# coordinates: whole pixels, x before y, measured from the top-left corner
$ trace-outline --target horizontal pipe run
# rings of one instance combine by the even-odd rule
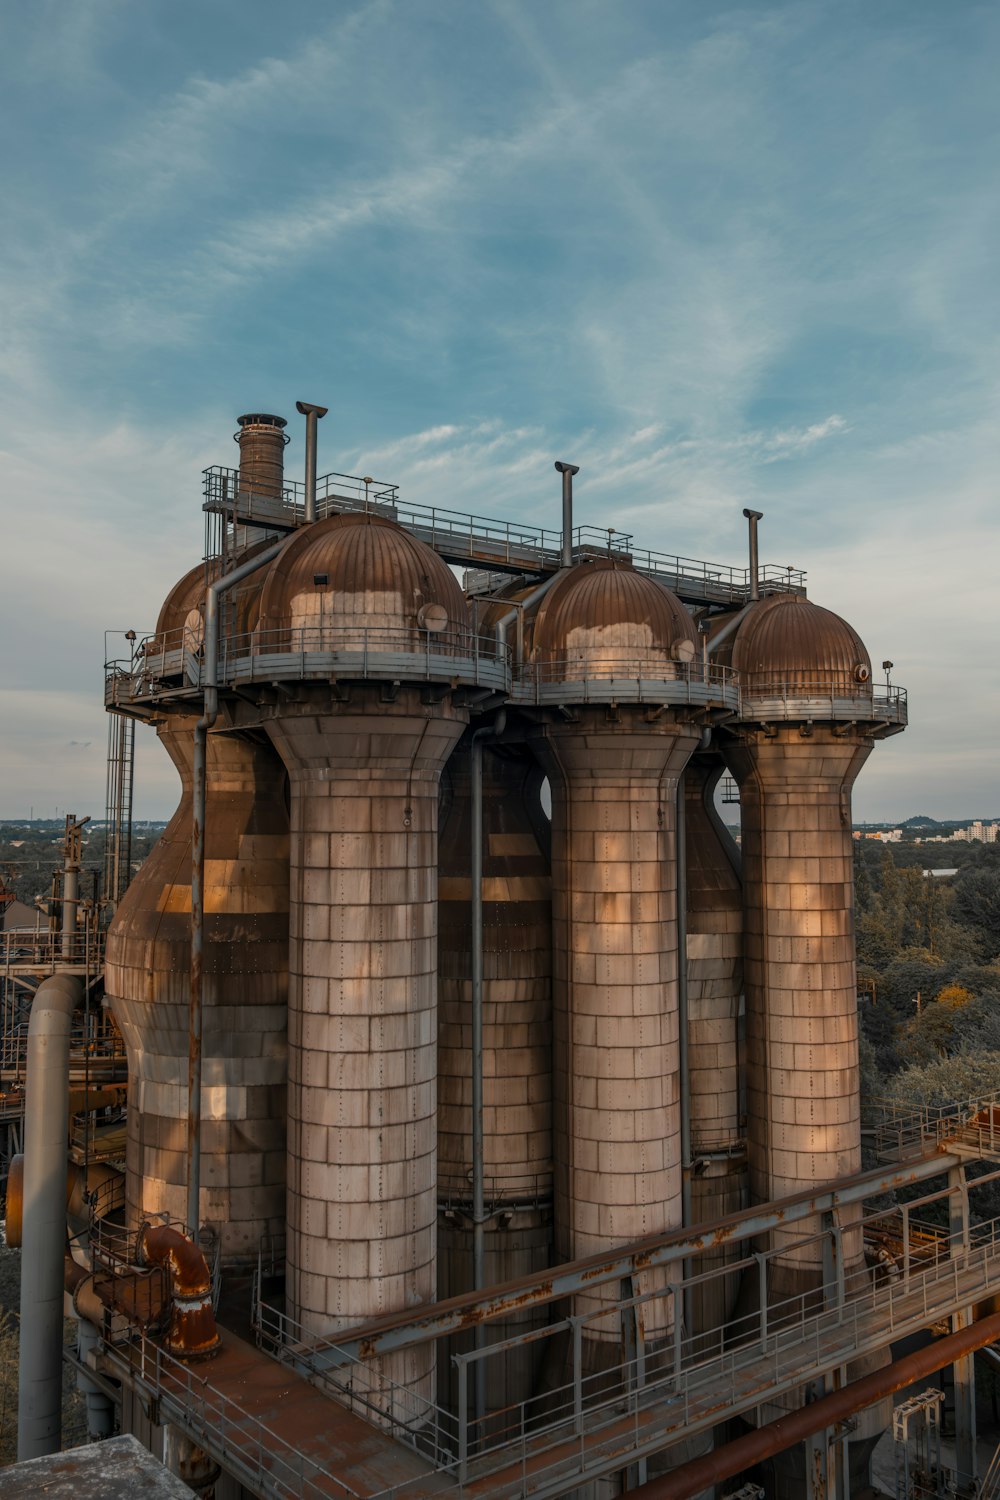
[[[467,1295],[440,1301],[422,1315],[406,1312],[389,1314],[338,1335],[336,1348],[320,1348],[309,1358],[312,1369],[337,1368],[377,1354],[412,1346],[534,1307],[549,1304],[585,1289],[616,1281],[632,1274],[638,1262],[644,1270],[678,1263],[718,1244],[738,1243],[845,1205],[945,1173],[960,1160],[951,1154],[939,1153],[888,1169],[878,1169],[786,1199],[749,1209],[691,1230],[675,1230],[624,1246],[609,1257],[593,1256],[497,1286],[485,1296]]]
[[[966,1356],[1000,1339],[1000,1312],[938,1340],[892,1364],[823,1397],[631,1491],[633,1500],[689,1500],[713,1485],[731,1478],[749,1467],[786,1450],[823,1431]]]

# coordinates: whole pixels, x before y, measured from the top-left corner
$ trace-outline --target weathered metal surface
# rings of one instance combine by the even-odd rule
[[[551,782],[554,977],[554,1107],[556,1252],[561,1260],[572,1260],[681,1222],[680,1104],[678,1089],[678,963],[674,837],[677,780],[697,740],[692,728],[665,714],[652,723],[629,709],[615,717],[591,708],[576,723],[549,722],[532,743]],[[609,1292],[578,1299],[578,1312],[608,1300]]]
[[[732,650],[732,662],[748,692],[761,695],[784,686],[793,692],[797,682],[806,685],[821,680],[829,682],[831,692],[844,696],[871,696],[871,660],[859,634],[842,618],[806,599],[790,594],[772,594],[755,605],[737,631]]]
[[[552,975],[551,888],[548,860],[538,840],[549,833],[539,798],[540,770],[520,751],[483,749],[483,1021],[485,1232],[486,1286],[546,1268],[551,1263],[552,1127],[551,1074]],[[471,804],[468,748],[463,742],[450,759],[441,784],[442,825],[439,860],[438,1195],[443,1210],[438,1227],[438,1299],[473,1288],[471,1206],[471,893],[470,882]],[[513,1349],[489,1379],[489,1407],[502,1407],[531,1393],[538,1348]],[[514,1314],[494,1327],[498,1339],[532,1327],[537,1320],[529,1313]],[[454,1401],[454,1372],[449,1361],[438,1361],[443,1395],[449,1387]]]
[[[555,583],[538,606],[533,628],[532,660],[539,665],[557,663],[559,679],[570,682],[607,675],[607,662],[616,663],[615,676],[669,679],[679,676],[678,667],[690,663],[696,655],[697,633],[691,617],[674,595],[627,565],[610,560],[580,564]]]
[[[739,1012],[743,987],[742,884],[722,841],[732,837],[719,829],[709,807],[724,764],[717,756],[696,754],[687,765],[684,778],[686,805],[688,1042],[691,1110],[691,1223],[697,1224],[718,1219],[743,1207],[746,1192],[745,1125],[740,1112],[741,1072]],[[723,1326],[733,1309],[737,1288],[734,1277],[729,1281],[715,1280],[692,1289],[694,1327],[703,1331]],[[739,1258],[738,1247],[729,1243],[698,1259],[700,1272]]]
[[[208,812],[206,827],[201,1219],[218,1228],[224,1263],[255,1258],[262,1235],[282,1233],[284,1225],[284,1109],[288,907],[288,822],[283,793],[283,769],[268,744],[212,732],[207,746]],[[182,799],[175,815],[123,898],[107,935],[106,989],[129,1052],[128,1215],[133,1229],[148,1215],[166,1212],[179,1222],[187,1219],[185,1150],[186,1122],[191,928],[191,841],[193,718],[167,720],[158,732],[182,779]]]
[[[440,774],[468,719],[447,693],[428,703],[419,685],[421,639],[459,631],[472,640],[464,598],[452,574],[437,556],[392,523],[369,514],[323,521],[295,535],[269,573],[261,601],[262,624],[281,633],[305,626],[362,636],[374,620],[400,638],[401,679],[390,692],[356,684],[347,699],[301,684],[275,709],[267,729],[290,775],[292,804],[292,911],[289,1012],[288,1181],[288,1298],[290,1314],[318,1334],[330,1333],[364,1317],[433,1299],[436,1287],[436,987],[438,786]],[[368,1373],[375,1405],[388,1411],[432,1396],[433,1350],[373,1363]]]
[[[382,1352],[418,1344],[482,1322],[492,1322],[520,1308],[548,1304],[573,1295],[583,1287],[617,1283],[637,1269],[674,1266],[717,1245],[750,1240],[779,1228],[802,1223],[837,1205],[848,1205],[946,1173],[959,1159],[941,1150],[891,1169],[883,1167],[781,1201],[743,1210],[692,1230],[676,1229],[648,1236],[629,1245],[616,1246],[613,1253],[591,1255],[541,1273],[489,1288],[488,1293],[453,1297],[430,1308],[389,1314],[338,1334],[337,1347],[315,1357],[317,1366],[335,1367]]]
[[[995,1314],[929,1345],[740,1438],[633,1491],[642,1500],[689,1500],[709,1485],[723,1481],[773,1455],[784,1451],[811,1436],[879,1403],[892,1395],[1000,1338],[1000,1314]]]
[[[169,1325],[164,1340],[167,1348],[181,1359],[189,1361],[214,1358],[222,1347],[213,1312],[211,1276],[203,1252],[178,1230],[170,1226],[143,1224],[137,1238],[137,1258],[140,1264],[163,1266],[169,1270],[171,1281],[171,1304]]]
[[[388,649],[418,652],[427,636],[471,639],[465,602],[457,581],[439,557],[393,523],[370,514],[335,516],[297,533],[268,573],[261,600],[260,630],[287,636],[287,650],[303,628],[310,631],[310,651],[351,650],[350,626],[359,644],[368,630],[381,629],[399,637]],[[277,639],[271,650],[280,650]]]
[[[168,1471],[134,1436],[124,1435],[0,1469],[0,1496],[5,1500],[19,1500],[28,1494],[44,1494],[47,1500],[133,1500],[140,1495],[147,1500],[191,1500],[191,1489]]]
[[[244,505],[247,497],[265,500],[281,500],[283,482],[284,448],[288,440],[284,434],[286,419],[265,413],[251,413],[238,418],[238,433],[234,436],[240,448],[239,490]]]

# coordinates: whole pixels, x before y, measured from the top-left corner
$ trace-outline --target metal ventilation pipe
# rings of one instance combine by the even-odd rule
[[[286,419],[266,413],[251,413],[238,417],[239,432],[234,437],[240,448],[239,473],[239,491],[245,502],[260,499],[281,501],[283,493],[283,450],[289,440],[285,435]]]
[[[305,524],[312,524],[316,519],[317,438],[317,428],[318,420],[327,414],[328,408],[298,401],[296,405],[297,411],[306,417],[305,476],[305,489],[304,520]]]
[[[80,979],[60,973],[42,982],[32,1002],[27,1048],[23,1212],[18,1435],[18,1461],[36,1458],[60,1451],[61,1436],[64,1260],[66,1237],[66,1201],[70,1030],[72,1013],[83,1004],[84,990]]]
[[[573,476],[579,472],[579,466],[556,460],[554,467],[562,476],[562,545],[561,566],[565,568],[573,565],[573,490],[572,486]]]
[[[759,572],[758,533],[757,524],[759,520],[763,518],[763,513],[750,509],[745,508],[742,513],[749,523],[749,598],[752,603],[760,599]]]

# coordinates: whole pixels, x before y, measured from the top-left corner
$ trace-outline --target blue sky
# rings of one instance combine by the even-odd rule
[[[104,628],[151,628],[166,590],[202,553],[201,467],[234,461],[234,416],[258,408],[293,416],[296,397],[326,403],[319,465],[398,481],[404,498],[559,525],[554,456],[576,460],[579,521],[631,530],[642,546],[742,564],[744,505],[763,509],[762,558],[807,569],[811,597],[847,616],[911,692],[911,729],[875,751],[855,790],[859,816],[998,814],[998,518],[1000,8],[932,0],[730,5],[643,0],[415,0],[267,5],[254,0],[7,0],[2,70],[4,250],[0,264],[0,372],[4,631],[0,817],[66,808],[102,814],[105,729],[100,695]],[[146,732],[138,765],[138,813],[165,816],[176,802],[175,774]],[[300,435],[292,422],[291,470],[301,467]]]

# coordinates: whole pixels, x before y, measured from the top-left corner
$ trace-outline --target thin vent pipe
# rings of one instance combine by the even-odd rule
[[[742,513],[749,523],[749,598],[752,603],[760,599],[758,534],[758,521],[763,518],[763,513],[750,509],[745,508]]]
[[[304,521],[306,525],[314,523],[317,516],[317,428],[318,420],[327,414],[328,408],[308,403],[296,401],[296,410],[306,417]]]
[[[573,566],[573,476],[579,472],[579,466],[556,460],[554,467],[562,476],[562,530],[561,567],[566,568]]]

